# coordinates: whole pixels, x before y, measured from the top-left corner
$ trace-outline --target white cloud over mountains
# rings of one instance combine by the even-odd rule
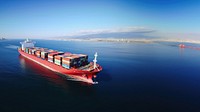
[[[87,30],[82,30],[71,33],[65,36],[82,36],[86,35],[99,34],[114,33],[147,33],[154,32],[155,30],[143,27],[124,27],[126,28],[121,28],[107,29],[103,29]]]

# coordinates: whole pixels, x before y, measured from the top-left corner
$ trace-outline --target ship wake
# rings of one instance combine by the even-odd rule
[[[10,45],[5,46],[5,48],[14,49],[20,48],[19,47],[19,46],[8,44]]]

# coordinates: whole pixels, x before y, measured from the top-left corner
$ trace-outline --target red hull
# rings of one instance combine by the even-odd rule
[[[93,83],[93,84],[96,82],[93,82],[92,78],[96,77],[96,74],[102,70],[102,67],[98,65],[97,64],[97,69],[96,69],[92,71],[87,71],[73,68],[69,69],[63,68],[63,67],[47,61],[48,60],[44,60],[35,56],[24,52],[20,49],[18,50],[20,54],[26,58],[27,58],[47,68],[55,72],[61,73],[61,74],[73,77],[73,78],[77,78],[82,81],[89,83]]]

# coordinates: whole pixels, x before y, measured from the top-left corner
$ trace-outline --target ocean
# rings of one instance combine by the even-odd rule
[[[24,40],[2,40],[0,43],[0,112],[175,112],[200,112],[200,51],[192,49],[180,49],[178,46],[179,43],[173,42],[143,43],[129,43],[107,42],[68,41],[36,40],[36,46],[48,48],[67,52],[89,54],[89,60],[92,61],[94,57],[94,53],[98,51],[98,63],[103,67],[103,71],[98,74],[96,79],[99,83],[93,85],[78,81],[69,77],[64,77],[41,66],[19,55],[17,49],[20,45],[19,42]],[[198,44],[185,44],[200,47]]]

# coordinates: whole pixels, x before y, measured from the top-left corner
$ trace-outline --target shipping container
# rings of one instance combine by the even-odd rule
[[[53,61],[54,63],[54,57],[57,55],[65,54],[62,52],[52,52],[54,53],[49,53],[48,56],[48,60],[50,57]]]
[[[27,54],[28,52],[28,48],[26,46],[25,51]]]
[[[54,59],[54,62],[61,63],[61,61],[59,60]]]
[[[53,59],[48,59],[48,61],[53,63]]]
[[[34,54],[35,56],[36,49],[34,49],[31,51],[33,56]]]
[[[62,58],[64,57],[64,53],[63,55],[56,55],[54,61],[57,65],[61,65],[62,63]]]
[[[70,57],[63,57],[62,60],[63,63],[66,63],[64,62],[68,63],[72,63],[74,60],[74,58]]]
[[[55,60],[53,61],[56,63],[58,63],[62,64],[60,60],[53,59]]]
[[[57,61],[53,62],[57,65],[61,65],[61,63],[59,62],[55,62]]]
[[[81,55],[83,54],[79,55],[82,57],[80,57],[79,66],[83,66],[87,64],[88,64],[88,56],[86,55]]]
[[[69,65],[63,64],[62,65],[63,67],[69,69],[71,68]]]
[[[35,53],[37,57],[41,57],[41,51],[39,50],[38,49]]]
[[[73,64],[62,64],[62,67],[69,69],[74,66],[71,65]]]
[[[51,53],[58,53],[54,50],[51,50],[45,49],[43,50],[42,50],[41,54],[41,58],[44,59],[48,58],[48,54]]]
[[[65,56],[63,55],[57,55],[56,54],[55,59],[59,60],[63,60],[61,59]]]
[[[48,58],[48,52],[42,51],[41,54],[41,58],[43,59]]]
[[[35,48],[29,48],[28,51],[29,54],[32,54],[32,50]]]

